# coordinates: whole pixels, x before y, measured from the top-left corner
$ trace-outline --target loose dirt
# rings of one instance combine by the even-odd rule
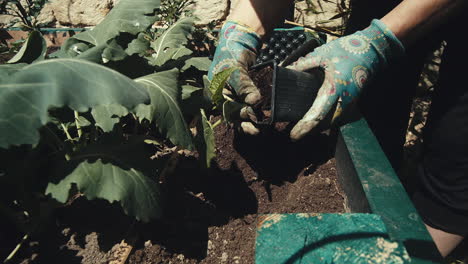
[[[254,106],[253,110],[254,110],[259,121],[265,121],[271,117],[271,105],[273,86],[273,72],[274,70],[272,66],[268,65],[267,66],[256,68],[258,69],[253,69],[249,71],[249,75],[256,86],[260,90],[261,97],[260,101]]]
[[[134,264],[165,263],[193,263],[208,264],[231,263],[254,263],[256,227],[258,215],[273,213],[332,213],[343,212],[343,197],[337,181],[333,152],[334,146],[330,136],[325,133],[310,136],[299,142],[293,143],[289,140],[287,130],[265,129],[260,136],[247,136],[239,134],[225,124],[221,124],[215,130],[217,156],[210,169],[201,169],[195,156],[182,157],[173,175],[165,181],[166,199],[165,218],[146,224],[142,224],[123,214],[118,205],[110,205],[103,201],[88,201],[82,197],[74,201],[71,205],[58,210],[56,216],[57,222],[51,224],[40,241],[46,241],[34,248],[35,259],[29,258],[22,263],[74,263],[95,264],[127,259],[127,263]],[[129,246],[131,250],[127,258]]]

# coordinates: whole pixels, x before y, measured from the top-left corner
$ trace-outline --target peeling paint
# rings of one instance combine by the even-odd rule
[[[257,226],[257,230],[260,230],[265,228],[269,228],[273,225],[281,221],[285,216],[286,215],[278,214],[269,214],[271,215],[260,216],[258,222]]]
[[[295,217],[300,218],[304,218],[317,217],[319,220],[323,217],[318,213],[299,213],[295,215],[297,216]]]

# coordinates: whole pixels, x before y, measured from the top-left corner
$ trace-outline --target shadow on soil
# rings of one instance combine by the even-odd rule
[[[257,175],[256,181],[263,181],[266,188],[270,184],[281,185],[285,182],[294,182],[301,173],[307,175],[313,173],[319,165],[323,164],[333,156],[334,144],[330,136],[323,134],[316,134],[293,144],[289,139],[287,133],[270,130],[257,137],[234,135],[234,131],[228,131],[225,140],[231,141],[229,145],[234,148],[226,151],[237,152],[236,157],[229,160],[230,169],[220,168],[215,161],[209,169],[201,169],[199,160],[192,157],[185,157],[181,160],[174,174],[162,186],[165,193],[165,218],[145,224],[138,223],[123,213],[117,204],[110,205],[103,201],[88,201],[84,198],[76,199],[71,206],[60,208],[56,213],[57,222],[51,222],[48,229],[40,239],[42,243],[39,263],[100,263],[98,259],[84,261],[86,254],[94,254],[101,258],[123,239],[128,239],[131,234],[136,235],[135,249],[144,248],[144,242],[150,240],[154,244],[158,244],[166,254],[182,254],[187,258],[200,260],[206,257],[208,238],[208,227],[213,226],[222,226],[235,219],[258,212],[258,202],[255,192],[250,185],[252,180],[245,175],[245,168],[239,168],[239,164],[247,164]],[[97,242],[89,237],[94,231],[97,235]],[[237,162],[241,157],[243,162]]]
[[[335,143],[331,136],[325,133],[316,133],[296,142],[290,140],[289,135],[286,131],[290,131],[291,127],[287,127],[284,131],[279,131],[272,129],[262,131],[262,134],[258,136],[245,136],[236,135],[234,142],[234,146],[237,151],[258,174],[259,179],[275,185],[281,185],[284,181],[293,182],[295,181],[302,171],[307,175],[313,173],[318,167],[332,158],[334,154]]]

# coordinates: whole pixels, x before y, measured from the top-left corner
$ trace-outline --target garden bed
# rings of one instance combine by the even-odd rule
[[[36,245],[39,263],[53,260],[59,263],[107,263],[118,258],[125,246],[119,245],[123,239],[133,247],[126,263],[254,263],[257,216],[262,214],[277,213],[311,213],[328,212],[333,213],[344,212],[342,191],[338,184],[333,155],[335,145],[327,133],[313,135],[298,143],[291,143],[286,132],[273,129],[264,131],[258,136],[235,135],[235,131],[223,123],[215,129],[217,156],[209,170],[199,170],[199,163],[193,155],[182,156],[174,173],[166,182],[168,197],[165,219],[147,224],[139,224],[122,213],[117,206],[108,206],[105,202],[89,201],[80,197],[70,205],[58,210],[57,217],[58,221],[49,227],[55,232],[49,232],[43,239],[47,245]]]

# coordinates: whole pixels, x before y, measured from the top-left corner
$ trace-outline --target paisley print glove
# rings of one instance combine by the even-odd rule
[[[333,106],[341,99],[340,107],[343,109],[358,97],[361,91],[378,72],[386,67],[391,60],[404,54],[404,47],[394,34],[380,20],[374,19],[369,27],[363,30],[347,36],[336,39],[318,48],[304,57],[300,58],[288,68],[300,71],[306,71],[318,67],[324,70],[325,74],[325,79],[312,106],[300,121],[293,128],[290,135],[293,140],[297,140],[301,138],[313,129],[320,121],[324,119]]]
[[[256,121],[256,117],[250,105],[255,105],[261,98],[260,92],[251,79],[248,74],[248,70],[255,62],[259,50],[261,46],[261,41],[259,36],[249,27],[233,21],[226,21],[221,30],[219,36],[219,43],[216,49],[214,57],[208,73],[208,78],[210,82],[215,74],[231,67],[240,67],[230,77],[228,81],[230,89],[223,89],[223,95],[229,97],[237,103],[245,105],[239,109],[238,115],[240,119],[247,120]],[[258,134],[259,131],[252,122],[241,122],[240,126],[243,131],[248,134]]]

